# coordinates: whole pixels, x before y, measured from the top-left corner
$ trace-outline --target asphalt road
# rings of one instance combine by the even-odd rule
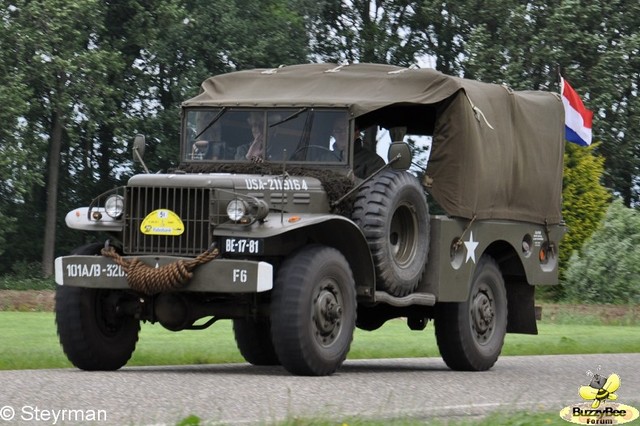
[[[426,419],[435,417],[476,416],[496,410],[512,411],[524,409],[558,411],[565,406],[583,402],[578,393],[579,386],[589,384],[588,369],[606,375],[616,372],[622,379],[618,394],[618,402],[640,408],[640,354],[603,354],[593,355],[502,357],[491,371],[479,373],[452,372],[437,358],[427,358],[348,361],[334,376],[317,378],[295,377],[276,367],[255,367],[244,364],[125,368],[116,372],[85,372],[73,369],[0,371],[0,426],[18,424],[86,424],[95,416],[99,425],[171,425],[191,414],[214,424],[262,424],[295,417],[315,417],[345,420],[355,417],[381,419],[395,417]]]

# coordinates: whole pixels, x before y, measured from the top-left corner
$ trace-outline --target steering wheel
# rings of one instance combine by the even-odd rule
[[[328,153],[335,158],[338,162],[342,159],[337,155],[335,151],[333,151],[326,147],[318,145],[307,145],[299,148],[291,155],[290,159],[295,160],[298,154],[304,151],[311,149],[315,149],[323,151]]]

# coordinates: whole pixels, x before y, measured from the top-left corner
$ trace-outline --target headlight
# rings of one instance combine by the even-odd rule
[[[235,222],[240,221],[243,217],[247,215],[248,209],[247,204],[243,201],[239,199],[236,199],[229,202],[226,209],[229,219]]]
[[[112,218],[118,218],[123,215],[124,207],[124,198],[119,195],[110,195],[106,200],[104,204],[105,213]]]

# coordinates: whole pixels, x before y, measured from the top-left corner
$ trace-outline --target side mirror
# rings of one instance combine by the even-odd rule
[[[144,156],[145,146],[145,136],[141,134],[139,134],[135,136],[133,144],[133,160],[143,162],[142,157]]]
[[[388,152],[388,157],[389,163],[393,169],[398,170],[407,170],[410,168],[412,161],[412,155],[411,151],[409,147],[406,143],[402,142],[393,142],[390,146]]]
[[[142,165],[146,174],[150,173],[146,165],[143,160],[143,157],[145,149],[145,135],[138,134],[134,139],[133,146],[133,157],[134,161],[139,161]]]

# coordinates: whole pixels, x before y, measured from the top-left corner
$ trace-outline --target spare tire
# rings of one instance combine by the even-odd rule
[[[417,179],[408,172],[391,170],[387,170],[362,186],[357,195],[352,213],[352,219],[362,230],[368,242],[375,265],[377,284],[377,288],[399,297],[407,295],[416,289],[423,274],[427,259],[430,242],[430,229],[428,208],[424,191]]]

